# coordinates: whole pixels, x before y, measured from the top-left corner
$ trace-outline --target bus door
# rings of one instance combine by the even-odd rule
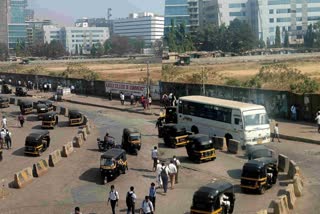
[[[240,131],[243,130],[243,123],[241,115],[241,112],[238,110],[233,110],[232,113],[232,127],[234,132],[238,134],[239,134]]]

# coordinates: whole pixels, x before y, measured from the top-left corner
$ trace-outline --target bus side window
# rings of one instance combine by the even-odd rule
[[[234,124],[239,125],[240,123],[240,118],[234,118]]]

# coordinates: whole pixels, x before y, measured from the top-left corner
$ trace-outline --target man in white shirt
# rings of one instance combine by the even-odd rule
[[[229,209],[230,205],[229,197],[224,194],[223,193],[220,197],[220,205],[222,206],[226,206],[227,210]]]
[[[116,204],[118,207],[119,193],[115,190],[114,185],[111,185],[111,189],[109,193],[108,203],[110,202],[112,210],[112,213],[115,214],[115,210]]]
[[[163,190],[164,188],[164,193],[166,193],[167,192],[168,182],[169,169],[165,164],[163,161],[160,174],[162,182]]]
[[[3,116],[2,121],[3,128],[6,129],[7,127],[7,120],[5,116]]]
[[[134,187],[132,186],[131,185],[129,193],[128,191],[127,194],[126,198],[127,210],[127,214],[130,214],[130,212],[133,214],[135,213],[135,202],[137,197],[134,191]]]
[[[291,119],[295,121],[297,120],[297,114],[295,105],[292,105],[290,111],[291,109]]]
[[[141,210],[143,214],[149,214],[153,213],[154,210],[152,202],[149,200],[149,196],[145,196],[145,200],[143,201],[141,206]]]
[[[318,129],[318,133],[320,133],[320,112],[318,112],[317,115],[318,116],[314,119],[317,121]]]
[[[157,181],[160,188],[162,187],[162,181],[161,176],[160,173],[161,175],[162,165],[159,160],[157,160],[156,173]]]
[[[173,161],[174,160],[171,160],[169,166],[168,165],[170,179],[171,187],[172,190],[174,188],[175,178],[177,171],[177,169]]]
[[[1,128],[0,136],[1,140],[0,138],[1,144],[1,149],[3,149],[3,145],[5,141],[6,132],[4,128],[2,130]]]
[[[156,171],[157,162],[158,158],[158,153],[157,146],[154,146],[154,148],[151,152],[151,156],[153,160],[153,171]]]
[[[279,130],[278,123],[276,123],[274,129],[274,133],[272,139],[272,143],[274,140],[274,138],[277,138],[279,143],[280,143],[279,134]]]
[[[173,158],[173,162],[175,165],[177,169],[177,172],[175,178],[175,184],[179,183],[178,182],[178,177],[181,163],[180,162],[176,157],[174,154]]]
[[[121,105],[125,105],[124,104],[125,97],[123,93],[121,91],[120,96]]]

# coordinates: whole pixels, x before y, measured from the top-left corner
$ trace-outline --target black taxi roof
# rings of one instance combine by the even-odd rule
[[[22,100],[20,103],[20,105],[33,105],[33,102],[28,100]]]
[[[69,110],[69,115],[81,115],[82,113],[78,110]]]
[[[54,103],[52,101],[48,100],[39,100],[38,103],[40,104],[51,105]]]
[[[49,134],[49,131],[47,130],[38,130],[34,131],[27,136],[26,141],[35,141],[39,140],[41,136]]]
[[[47,107],[47,105],[43,103],[38,103],[37,106],[39,108],[43,108]]]
[[[187,137],[191,140],[197,141],[198,142],[209,141],[210,139],[208,135],[202,134],[192,134],[194,135],[190,135]]]
[[[124,152],[125,154],[125,150],[121,149],[114,148],[110,149],[106,152],[101,155],[101,158],[112,159],[110,158],[118,159]]]
[[[139,130],[135,128],[126,128],[125,127],[124,132],[127,132],[131,134],[137,133],[140,134]]]
[[[196,191],[194,195],[195,197],[200,196],[198,197],[205,196],[209,196],[209,195],[214,197],[220,193],[222,192],[229,191],[233,191],[233,186],[231,183],[221,180],[219,180],[212,183],[207,184],[201,187]]]
[[[48,112],[44,114],[43,117],[44,121],[45,119],[49,119],[54,118],[52,117],[58,114],[55,112]]]
[[[247,149],[246,153],[249,154],[250,154],[254,151],[262,149],[266,149],[268,148],[264,145],[259,144],[257,145],[250,145],[252,146],[247,145],[247,147],[246,151]]]
[[[266,165],[270,164],[271,163],[276,164],[277,162],[278,161],[274,158],[268,157],[261,157],[263,158],[259,158],[252,160],[250,160],[246,163],[245,163],[243,168],[254,168],[258,169],[262,168]]]
[[[185,127],[183,125],[179,124],[171,123],[167,123],[169,124],[165,124],[164,127],[170,128],[178,130],[185,129]]]

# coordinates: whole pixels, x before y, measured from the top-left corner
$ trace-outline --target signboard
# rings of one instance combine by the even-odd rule
[[[130,95],[132,94],[136,96],[146,95],[147,91],[147,89],[146,85],[142,84],[138,84],[124,83],[107,81],[105,83],[106,93],[109,93],[110,91],[113,93],[120,94],[120,92],[122,92],[126,95]]]

